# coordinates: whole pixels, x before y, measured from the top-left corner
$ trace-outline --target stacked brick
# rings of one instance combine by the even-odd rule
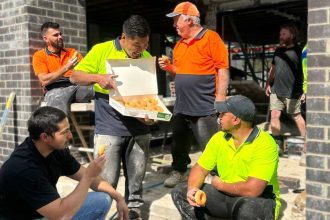
[[[306,219],[311,219],[330,220],[330,61],[330,1],[326,0],[308,0],[308,44],[309,48],[308,59],[308,86],[307,109],[307,148],[306,187],[307,191],[306,208]]]
[[[41,24],[46,21],[53,21],[57,22],[61,25],[67,47],[74,47],[85,55],[87,49],[86,32],[86,25],[85,0],[56,0],[52,1],[36,0],[31,1],[13,0],[2,0],[0,3],[0,101],[0,113],[5,108],[6,100],[11,91],[16,93],[16,98],[9,114],[7,122],[4,130],[0,137],[0,166],[12,151],[16,145],[22,142],[27,135],[26,123],[31,113],[37,108],[42,97],[42,92],[37,79],[34,74],[32,66],[32,56],[35,51],[44,46],[40,36],[39,31]]]

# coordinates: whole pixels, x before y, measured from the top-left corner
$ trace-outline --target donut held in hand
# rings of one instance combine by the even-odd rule
[[[200,190],[198,190],[198,192],[197,190],[195,194],[194,198],[195,196],[195,201],[197,205],[201,206],[205,206],[206,200],[206,195],[204,191]]]

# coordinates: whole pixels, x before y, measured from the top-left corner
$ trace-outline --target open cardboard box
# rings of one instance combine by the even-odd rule
[[[155,63],[157,58],[151,56],[150,58],[132,59],[110,59],[106,60],[107,73],[108,72],[119,76],[116,79],[117,88],[110,90],[109,97],[109,104],[115,109],[123,115],[128,116],[142,118],[148,117],[150,119],[165,121],[170,121],[172,114],[166,107],[158,96],[158,91],[156,69]],[[162,108],[161,112],[157,111],[145,110],[137,108],[127,107],[123,103],[131,101],[135,99],[139,100],[143,98],[153,98],[157,100],[157,104]]]

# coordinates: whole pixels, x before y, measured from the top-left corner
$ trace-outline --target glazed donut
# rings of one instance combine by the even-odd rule
[[[170,62],[169,57],[165,56],[167,55],[162,55],[162,57],[161,58],[164,63],[168,64]]]
[[[101,156],[105,153],[105,150],[106,146],[107,145],[103,144],[99,146],[98,149],[98,155]]]
[[[197,204],[197,205],[204,206],[205,206],[206,200],[206,195],[204,191],[200,190],[198,190],[195,194],[195,200]]]

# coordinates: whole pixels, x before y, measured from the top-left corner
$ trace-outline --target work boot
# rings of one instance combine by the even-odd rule
[[[129,218],[129,220],[142,220],[141,216],[141,212],[140,208],[129,208],[129,214],[128,212]]]
[[[178,183],[182,182],[186,179],[184,175],[184,173],[181,173],[175,170],[173,170],[169,175],[169,176],[164,182],[164,186],[170,188],[171,188],[175,187]]]

